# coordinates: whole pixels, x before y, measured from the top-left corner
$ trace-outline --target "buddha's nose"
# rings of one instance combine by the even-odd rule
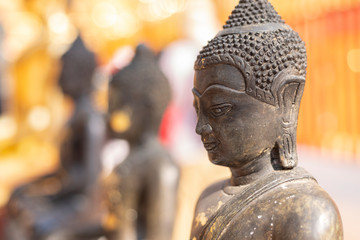
[[[196,133],[200,135],[205,134],[210,134],[212,131],[213,130],[210,124],[208,123],[201,123],[199,120],[196,126]]]

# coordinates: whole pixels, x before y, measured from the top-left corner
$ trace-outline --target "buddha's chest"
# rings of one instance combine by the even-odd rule
[[[282,184],[261,194],[253,198],[253,194],[247,197],[241,198],[239,194],[231,195],[224,190],[215,192],[204,197],[199,200],[193,223],[193,228],[190,240],[201,240],[254,239],[284,239],[279,237],[283,231],[284,226],[296,224],[300,226],[302,221],[298,221],[299,224],[296,223],[290,224],[293,219],[302,219],[301,214],[294,211],[293,206],[301,206],[301,202],[306,201],[297,192],[296,188],[289,187],[289,184]]]

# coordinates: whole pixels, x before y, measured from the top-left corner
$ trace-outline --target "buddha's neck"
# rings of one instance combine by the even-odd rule
[[[242,166],[240,167],[232,167],[230,168],[232,175],[231,179],[230,180],[231,185],[236,186],[246,185],[251,183],[257,180],[263,176],[268,174],[274,171],[274,170],[271,163],[271,157],[270,150],[263,153],[258,157],[248,162]]]

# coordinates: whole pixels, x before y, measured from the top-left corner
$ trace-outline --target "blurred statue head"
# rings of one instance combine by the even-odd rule
[[[93,75],[97,65],[95,55],[90,51],[86,47],[80,37],[78,37],[68,51],[62,56],[61,60],[62,64],[62,68],[59,79],[59,84],[65,94],[73,98],[77,98],[83,95],[91,92],[93,88],[92,81]]]
[[[267,0],[240,0],[221,31],[201,51],[195,63],[195,76],[194,87],[195,107],[198,113],[197,133],[201,135],[205,147],[208,151],[210,160],[217,164],[229,166],[237,165],[261,155],[265,151],[271,151],[275,161],[283,168],[292,168],[297,164],[296,137],[297,119],[301,97],[304,89],[306,70],[306,50],[303,42],[297,33],[287,26]]]
[[[157,134],[161,122],[162,116],[171,98],[171,91],[169,83],[166,77],[161,71],[156,58],[152,52],[145,45],[139,45],[136,49],[135,55],[130,64],[114,74],[110,82],[109,91],[109,104],[110,124],[113,131],[119,137],[132,141],[137,141],[143,136],[150,133]]]

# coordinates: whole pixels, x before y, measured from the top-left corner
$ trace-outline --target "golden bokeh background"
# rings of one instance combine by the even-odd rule
[[[134,47],[142,41],[159,53],[174,41],[181,39],[190,39],[201,46],[219,30],[239,0],[10,0],[0,0],[1,51],[0,67],[1,73],[0,84],[1,102],[0,129],[0,206],[5,204],[12,189],[17,185],[55,168],[58,162],[58,147],[62,137],[62,129],[72,110],[72,103],[59,90],[56,81],[59,70],[59,58],[68,48],[80,31],[87,46],[95,52],[100,66],[107,66],[120,47],[128,46]],[[316,148],[321,151],[340,156],[343,162],[360,164],[360,0],[271,0],[275,8],[290,26],[297,31],[306,43],[308,54],[308,75],[299,118],[298,143]],[[93,100],[101,111],[106,111],[106,87],[100,85]],[[183,171],[194,179],[199,172],[186,165]],[[225,170],[221,170],[220,176],[225,175]],[[208,182],[203,180],[202,185],[206,186]]]

